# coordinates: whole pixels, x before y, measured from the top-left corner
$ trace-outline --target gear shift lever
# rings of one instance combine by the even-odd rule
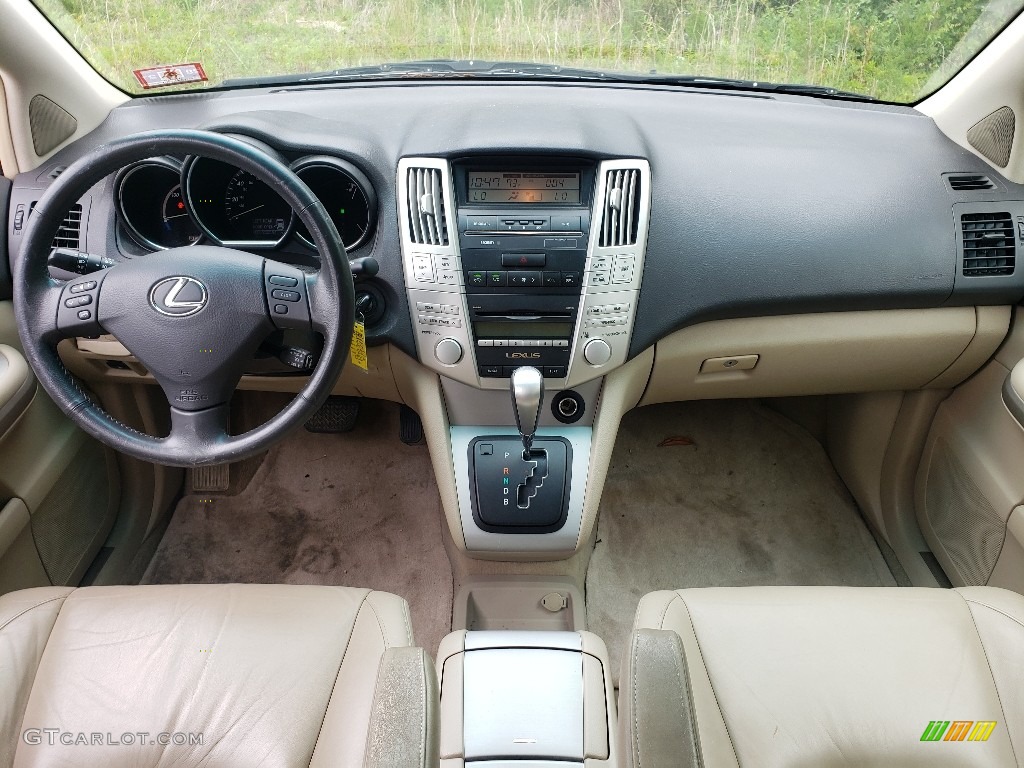
[[[515,369],[510,380],[512,398],[517,426],[521,436],[525,454],[530,452],[536,431],[543,401],[543,376],[538,369],[528,366],[524,366]]]

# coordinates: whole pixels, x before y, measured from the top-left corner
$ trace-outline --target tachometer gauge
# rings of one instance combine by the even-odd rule
[[[202,233],[189,212],[182,198],[180,180],[180,169],[177,162],[169,158],[155,158],[137,163],[126,168],[118,175],[115,185],[118,209],[125,226],[134,239],[147,248],[158,250],[194,245],[202,239]]]
[[[203,231],[218,245],[248,248],[273,248],[282,244],[291,232],[294,215],[288,203],[270,187],[251,174],[230,164],[204,157],[193,157],[186,162],[184,192],[185,202]]]
[[[293,164],[292,168],[323,204],[336,227],[346,250],[353,251],[367,242],[372,234],[377,218],[377,202],[375,192],[367,177],[352,164],[336,158],[321,156],[304,158]],[[309,245],[313,245],[308,229],[299,221],[296,226],[296,232],[299,238]]]

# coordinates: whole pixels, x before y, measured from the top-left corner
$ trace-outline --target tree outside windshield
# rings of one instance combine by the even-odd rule
[[[538,62],[638,73],[659,72],[829,86],[895,102],[914,102],[942,85],[1019,12],[1023,0],[693,0],[35,0],[38,6],[105,77],[128,92],[141,92],[132,70],[195,61],[201,62],[213,85],[230,78],[299,73],[419,59],[442,59]]]

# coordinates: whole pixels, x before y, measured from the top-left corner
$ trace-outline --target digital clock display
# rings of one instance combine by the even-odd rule
[[[533,203],[580,204],[580,174],[568,172],[492,172],[468,171],[468,200],[473,203],[528,204]]]

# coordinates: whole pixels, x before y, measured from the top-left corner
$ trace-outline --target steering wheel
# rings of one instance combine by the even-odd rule
[[[252,145],[228,136],[197,130],[161,130],[121,138],[96,148],[67,167],[35,205],[14,270],[16,324],[26,357],[44,389],[78,427],[113,449],[149,462],[186,467],[235,461],[259,453],[309,419],[329,395],[345,364],[354,324],[353,279],[341,238],[322,204],[292,170]],[[47,266],[52,240],[69,208],[92,186],[129,163],[159,155],[199,155],[232,164],[271,186],[292,208],[310,232],[320,256],[320,270],[310,274],[294,266],[229,248],[204,245],[176,248],[134,259],[66,282],[52,279]],[[152,373],[170,403],[170,434],[162,438],[143,434],[119,422],[92,400],[59,358],[56,346],[61,339],[111,333]],[[238,436],[228,435],[228,402],[250,360],[262,341],[277,329],[315,330],[325,338],[320,360],[302,390],[283,410],[259,427]]]

